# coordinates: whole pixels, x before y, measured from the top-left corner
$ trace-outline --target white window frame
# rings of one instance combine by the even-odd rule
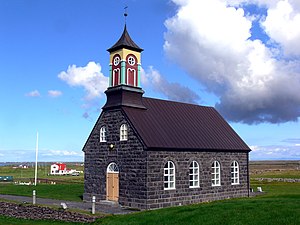
[[[121,82],[121,78],[120,69],[118,68],[116,69],[114,69],[113,72],[113,77],[112,78],[113,82],[112,82],[114,86],[115,84],[115,74],[118,73],[118,83],[115,85],[119,85]]]
[[[199,180],[199,165],[197,161],[193,161],[190,163],[189,170],[189,188],[196,188],[200,187]]]
[[[120,127],[120,141],[127,141],[128,139],[128,128],[127,124],[122,124]]]
[[[176,189],[175,184],[175,166],[173,162],[168,160],[164,167],[164,190],[171,190]]]
[[[119,56],[116,56],[113,61],[113,63],[116,67],[120,62],[120,60],[121,60]]]
[[[134,66],[136,62],[135,58],[133,56],[129,56],[128,59],[128,61],[129,65]]]
[[[236,185],[240,184],[239,179],[239,165],[237,161],[233,161],[231,164],[231,183],[232,185]]]
[[[107,173],[119,173],[119,169],[116,163],[113,162],[109,164],[107,168]]]
[[[133,71],[134,77],[134,82],[133,86],[136,86],[136,70],[134,69],[128,68],[127,71],[127,80],[126,81],[128,85],[129,83],[129,77],[128,74],[129,76],[129,71]]]
[[[212,164],[212,184],[213,188],[215,186],[221,186],[221,170],[220,163],[218,161],[214,161]]]
[[[107,131],[106,130],[106,126],[102,126],[100,129],[100,142],[106,142],[107,140],[106,139],[106,135]]]

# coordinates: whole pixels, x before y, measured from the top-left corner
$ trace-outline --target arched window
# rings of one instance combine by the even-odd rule
[[[128,140],[128,128],[126,124],[122,124],[120,128],[120,141],[124,141]]]
[[[231,164],[231,184],[234,185],[239,184],[239,166],[237,161],[233,161]]]
[[[196,161],[192,161],[189,167],[189,186],[190,188],[194,188],[199,187],[199,165]]]
[[[104,126],[103,125],[100,129],[100,142],[106,142],[106,127]]]
[[[176,189],[175,188],[175,166],[173,162],[172,161],[169,161],[165,164],[164,169],[164,190]]]
[[[136,73],[135,69],[128,68],[127,71],[127,85],[136,86]]]
[[[113,86],[116,86],[120,84],[120,69],[118,68],[116,69],[114,69],[113,72]]]
[[[109,164],[107,168],[107,172],[110,173],[119,173],[119,169],[116,163],[113,162]]]
[[[220,186],[221,184],[220,169],[220,163],[218,161],[214,161],[212,164],[212,186]]]

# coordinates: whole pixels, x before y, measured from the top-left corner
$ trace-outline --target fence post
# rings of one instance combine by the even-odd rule
[[[92,196],[92,214],[95,214],[95,209],[96,197],[94,196]]]
[[[37,204],[36,203],[36,192],[37,191],[33,190],[33,205]]]

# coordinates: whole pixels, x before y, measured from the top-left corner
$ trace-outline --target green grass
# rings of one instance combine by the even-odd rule
[[[169,208],[157,210],[142,212],[129,215],[111,216],[105,218],[97,221],[95,224],[121,224],[141,224],[155,224],[157,225],[162,224],[166,225],[171,224],[251,224],[265,224],[263,225],[274,224],[278,225],[281,224],[300,224],[300,183],[263,183],[257,182],[255,185],[261,186],[267,193],[267,194],[252,198],[235,199],[195,205]]]
[[[251,178],[285,178],[300,179],[300,170],[284,170],[282,171],[267,171],[259,174],[255,174],[251,175]]]
[[[109,216],[105,218],[99,219],[93,224],[107,224],[111,225],[118,224],[133,224],[148,224],[163,225],[174,224],[178,225],[185,224],[234,224],[238,225],[251,224],[265,224],[263,225],[274,224],[279,225],[300,224],[300,183],[290,183],[276,182],[270,183],[253,181],[251,187],[261,186],[266,194],[251,198],[244,198],[220,201],[209,203],[205,203],[187,206],[175,207],[149,211],[140,212],[132,214],[126,215]],[[32,221],[13,219],[7,220],[7,217],[0,216],[0,224],[69,224],[61,222],[57,223],[53,221]]]
[[[62,225],[79,224],[77,225],[83,224],[87,224],[85,223],[80,223],[68,222],[48,220],[34,220],[20,219],[9,217],[4,216],[0,215],[0,224],[10,225]]]
[[[82,201],[82,195],[84,190],[83,188],[83,184],[69,183],[71,184],[58,184],[54,185],[44,184],[39,184],[36,186],[16,185],[9,183],[1,183],[0,186],[0,194],[16,195],[27,196],[32,196],[32,190],[36,190],[37,197],[43,198],[58,199],[63,200],[78,201]]]
[[[26,168],[13,168],[13,166],[0,166],[0,176],[12,176],[14,177],[14,181],[29,181],[30,177],[33,180],[35,171],[34,167]],[[62,176],[47,176],[50,172],[50,166],[48,165],[45,166],[41,165],[39,166],[38,167],[38,178],[44,179],[55,180],[64,182],[75,183],[82,183],[84,179],[83,173],[78,176],[72,176],[68,175]],[[83,166],[75,165],[68,165],[67,163],[67,168],[74,169],[75,169],[79,171],[83,171]]]

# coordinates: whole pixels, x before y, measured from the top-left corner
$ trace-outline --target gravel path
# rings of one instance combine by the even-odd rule
[[[61,207],[61,203],[65,203],[66,204],[68,208],[74,209],[78,209],[87,211],[91,211],[92,205],[92,203],[86,202],[79,202],[60,200],[48,199],[40,198],[36,198],[36,204],[52,206]],[[123,208],[117,204],[105,201],[103,201],[99,203],[96,203],[96,212],[98,212],[108,214],[125,214],[130,213],[135,211],[125,208]],[[0,194],[0,200],[3,199],[14,201],[18,202],[23,203],[23,202],[32,203],[32,197],[19,196],[11,195],[4,195]]]

